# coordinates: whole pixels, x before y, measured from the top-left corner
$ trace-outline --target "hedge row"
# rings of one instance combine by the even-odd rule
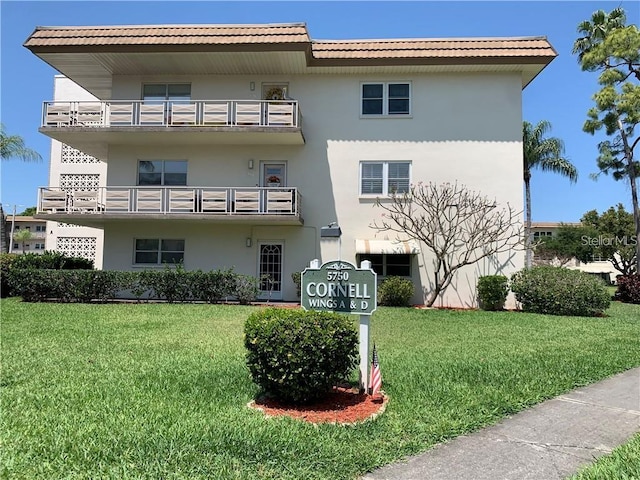
[[[10,269],[52,269],[56,270],[89,269],[94,269],[93,261],[80,257],[72,257],[56,252],[46,251],[42,254],[35,254],[31,253],[25,254],[0,253],[0,295],[2,298],[14,295],[8,280]]]
[[[129,272],[94,270],[67,270],[23,269],[10,268],[6,273],[6,281],[13,294],[22,297],[23,301],[34,302],[49,300],[64,302],[80,302],[105,301],[125,297],[140,299],[162,299],[170,303],[199,301],[214,303],[233,298],[243,305],[255,300],[259,292],[257,278],[236,273],[231,270],[197,271],[186,271],[182,269],[148,270],[137,272]]]

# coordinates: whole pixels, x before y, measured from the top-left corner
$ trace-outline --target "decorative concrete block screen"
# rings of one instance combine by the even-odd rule
[[[71,256],[80,257],[95,261],[96,251],[96,243],[97,245],[96,237],[58,237],[56,240],[56,250],[61,253]]]
[[[99,186],[100,174],[60,174],[60,188],[70,190],[80,190],[91,191],[96,190]]]
[[[94,163],[99,163],[98,159],[89,155],[88,155],[81,151],[71,147],[63,143],[62,148],[61,162],[64,163],[85,164]]]

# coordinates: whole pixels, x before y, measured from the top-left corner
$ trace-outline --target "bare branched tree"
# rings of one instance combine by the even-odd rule
[[[401,237],[413,239],[422,243],[434,254],[433,269],[427,269],[430,283],[432,287],[425,300],[427,306],[432,306],[436,300],[450,285],[457,271],[466,266],[474,264],[485,258],[522,248],[524,238],[520,212],[516,212],[509,204],[501,209],[496,202],[476,192],[468,190],[464,185],[445,183],[438,185],[431,183],[425,184],[421,182],[411,186],[407,192],[393,195],[383,199],[377,198],[376,206],[384,210],[380,220],[376,221],[370,226],[380,232],[396,232]]]

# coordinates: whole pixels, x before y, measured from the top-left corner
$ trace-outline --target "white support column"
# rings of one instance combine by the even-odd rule
[[[359,353],[360,357],[359,378],[360,393],[368,393],[369,381],[369,354],[370,326],[370,316],[366,315],[361,315],[359,325]]]
[[[360,371],[359,373],[360,393],[368,393],[369,383],[369,354],[370,332],[370,315],[360,315],[359,330],[359,341]],[[360,269],[365,270],[371,270],[371,262],[367,260],[361,262]]]

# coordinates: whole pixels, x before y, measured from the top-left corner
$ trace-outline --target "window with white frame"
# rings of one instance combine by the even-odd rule
[[[45,244],[41,243],[36,243],[35,245],[35,249],[38,250],[44,250],[45,248]]]
[[[37,225],[36,228],[36,232],[45,232],[46,230],[46,226],[42,225]]]
[[[371,261],[371,267],[378,276],[396,276],[411,277],[411,259],[412,255],[408,254],[357,254],[357,260],[358,264],[365,260]]]
[[[361,115],[366,116],[406,116],[411,114],[411,84],[408,82],[369,82],[361,84]]]
[[[390,195],[396,193],[404,193],[409,190],[411,179],[411,162],[401,161],[387,161],[383,162],[377,161],[364,161],[360,163],[360,195]]]
[[[164,101],[169,101],[175,103],[188,103],[191,97],[191,84],[144,84],[142,95],[145,103],[160,103]]]
[[[187,160],[138,160],[138,185],[142,186],[157,185],[164,185],[185,186],[187,183]]]
[[[185,239],[135,239],[134,256],[134,264],[158,265],[167,264],[178,264],[183,262],[184,258]]]
[[[553,235],[552,231],[536,231],[538,232],[534,232],[534,239],[537,240],[544,237],[552,237]]]

